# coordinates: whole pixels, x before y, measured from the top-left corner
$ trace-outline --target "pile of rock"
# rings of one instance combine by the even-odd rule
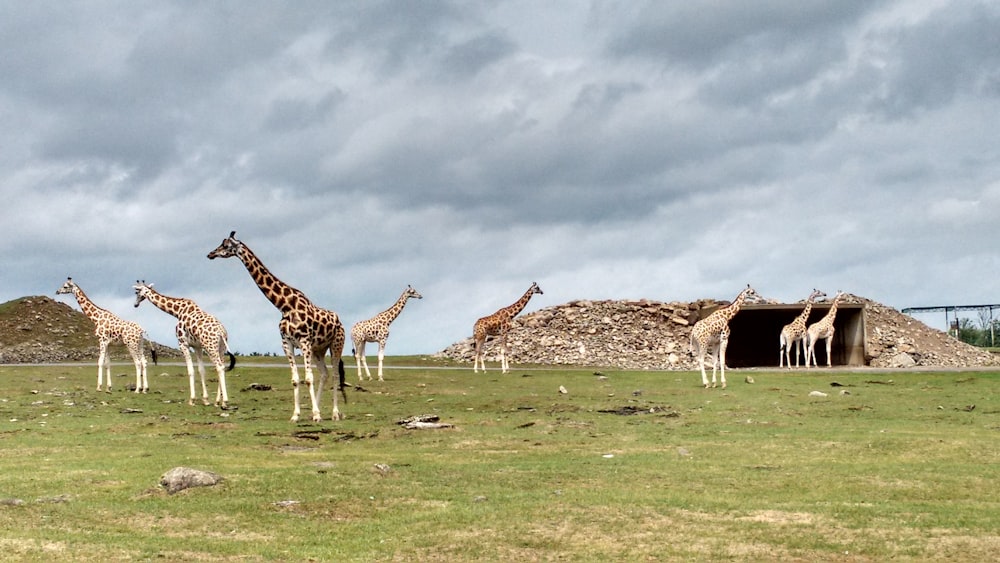
[[[688,350],[691,329],[702,307],[719,305],[717,301],[681,302],[668,303],[644,300],[581,300],[539,310],[516,318],[508,338],[513,363],[569,365],[611,366],[626,369],[694,369],[697,363]],[[450,346],[437,355],[450,359],[471,362],[474,354],[474,343],[471,337]],[[499,343],[494,340],[487,343],[487,361],[498,361]]]
[[[542,309],[516,318],[508,338],[511,350],[511,362],[517,364],[572,365],[634,369],[694,370],[698,368],[696,360],[690,351],[690,332],[695,322],[723,302],[712,300],[668,303],[644,300],[581,300]],[[847,294],[844,302],[863,304],[865,308],[867,363],[874,367],[945,366],[950,367],[989,366],[1000,365],[998,358],[987,351],[965,344],[894,309],[867,299]],[[472,364],[474,344],[471,336],[439,352],[436,356]],[[487,343],[487,361],[498,361],[499,343],[494,339]]]
[[[1000,365],[1000,357],[986,350],[966,344],[940,330],[933,329],[921,322],[892,308],[858,296],[846,295],[844,301],[864,304],[866,315],[866,348],[868,352],[868,364],[873,367],[893,367],[902,368],[919,366],[967,367]]]

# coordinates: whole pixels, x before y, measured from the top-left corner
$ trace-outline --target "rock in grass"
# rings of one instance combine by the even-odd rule
[[[810,397],[825,397],[829,396],[825,393],[820,391],[811,391],[809,394]]]
[[[219,475],[211,472],[183,467],[176,467],[163,474],[160,480],[160,485],[164,487],[170,495],[182,490],[193,487],[209,486],[213,486],[223,481],[223,478]]]

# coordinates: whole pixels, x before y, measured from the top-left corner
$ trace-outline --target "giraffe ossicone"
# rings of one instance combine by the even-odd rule
[[[113,341],[120,341],[127,347],[136,369],[136,393],[148,393],[147,363],[143,350],[143,343],[146,338],[145,332],[138,323],[125,320],[93,303],[70,276],[66,282],[57,290],[56,294],[73,294],[84,313],[95,325],[95,334],[99,342],[97,391],[102,391],[102,385],[106,380],[106,391],[111,393],[112,387],[110,360],[108,348]]]
[[[143,300],[147,300],[162,311],[178,319],[175,332],[180,350],[184,356],[189,378],[190,396],[188,404],[193,405],[196,397],[195,374],[191,353],[193,348],[197,360],[198,372],[201,377],[202,401],[204,405],[209,405],[205,370],[201,354],[205,352],[216,369],[218,380],[218,387],[215,401],[215,405],[224,409],[229,407],[225,373],[234,369],[236,358],[229,348],[227,331],[219,320],[202,309],[191,299],[166,296],[153,289],[153,283],[147,283],[143,280],[137,280],[134,288],[136,296],[134,306],[138,307]],[[230,361],[227,368],[222,358],[227,353]]]
[[[354,347],[354,353],[357,365],[358,380],[362,382],[362,367],[369,381],[373,379],[368,367],[365,349],[367,342],[375,342],[379,343],[377,376],[379,381],[383,381],[383,366],[384,352],[389,333],[389,327],[402,311],[409,298],[422,299],[422,295],[408,285],[396,302],[388,309],[369,319],[356,323],[351,330],[351,336]]]
[[[485,363],[485,343],[488,336],[499,336],[500,346],[501,373],[509,373],[509,365],[507,357],[509,353],[509,346],[507,340],[507,334],[511,327],[513,318],[523,310],[533,295],[543,293],[537,282],[533,282],[526,292],[515,302],[509,306],[502,308],[490,315],[479,319],[475,322],[473,334],[474,342],[474,373],[478,373],[478,369],[481,365],[484,374],[486,370]]]
[[[279,326],[283,350],[290,364],[294,403],[292,422],[297,422],[300,415],[300,380],[295,355],[295,348],[301,349],[305,375],[304,383],[308,389],[311,404],[312,420],[319,423],[322,419],[319,407],[322,391],[329,376],[324,358],[329,350],[333,362],[337,362],[339,379],[338,388],[346,403],[345,376],[342,355],[346,337],[343,325],[335,312],[316,306],[299,290],[283,282],[270,272],[253,252],[242,242],[235,238],[236,231],[232,231],[221,244],[207,255],[208,259],[237,257],[244,265],[253,280],[264,295],[282,314]],[[337,393],[333,392],[332,420],[340,420],[342,415],[339,409]],[[318,385],[314,385],[313,360],[321,373]]]

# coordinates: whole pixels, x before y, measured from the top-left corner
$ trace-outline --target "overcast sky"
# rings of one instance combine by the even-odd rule
[[[840,289],[896,307],[1000,302],[996,222],[1000,202],[1000,3],[989,1],[638,1],[176,2],[0,2],[0,302],[28,295],[51,295],[71,275],[98,305],[143,324],[154,340],[174,345],[173,319],[145,302],[137,311],[131,286],[140,277],[164,294],[193,298],[227,325],[234,351],[280,352],[277,310],[262,296],[239,261],[205,258],[232,229],[277,276],[352,325],[389,307],[409,283],[422,293],[393,324],[388,354],[432,353],[470,335],[475,320],[515,301],[536,280],[545,292],[530,301],[527,311],[580,299],[729,300],[749,283],[766,297],[794,303],[818,288],[831,295]]]

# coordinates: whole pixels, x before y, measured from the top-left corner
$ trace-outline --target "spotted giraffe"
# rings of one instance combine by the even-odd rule
[[[195,353],[201,378],[202,400],[203,405],[209,405],[205,371],[202,359],[202,351],[206,352],[216,369],[218,380],[218,386],[215,405],[224,409],[229,407],[225,373],[233,369],[236,359],[228,347],[226,328],[213,316],[204,311],[191,299],[166,296],[153,289],[153,284],[137,280],[134,288],[136,295],[135,307],[138,307],[143,300],[147,300],[161,310],[177,318],[178,322],[175,331],[180,349],[184,356],[189,377],[190,396],[188,404],[193,406],[196,396],[195,373],[191,355],[191,348]],[[223,354],[228,354],[230,362],[227,368],[223,361]]]
[[[806,359],[806,368],[810,367],[810,359],[813,366],[819,367],[816,360],[815,348],[816,342],[821,339],[825,339],[827,360],[828,367],[832,367],[832,359],[831,354],[833,337],[835,330],[834,323],[838,308],[839,301],[845,293],[839,290],[833,299],[829,310],[825,316],[819,321],[809,326],[807,330],[806,341],[807,350]]]
[[[147,363],[143,351],[144,331],[140,325],[134,322],[125,320],[94,304],[70,276],[65,283],[57,290],[55,294],[73,294],[84,313],[95,324],[95,334],[99,342],[99,351],[97,385],[97,391],[101,391],[106,376],[106,392],[112,392],[110,360],[108,349],[109,344],[115,341],[121,341],[128,349],[136,368],[136,393],[148,393]]]
[[[800,347],[805,357],[805,349],[806,325],[814,300],[826,296],[824,292],[814,289],[807,299],[803,310],[793,321],[782,328],[779,338],[779,368],[785,364],[791,370],[791,349],[795,348],[795,366],[799,367],[799,357]]]
[[[747,288],[740,292],[730,305],[719,309],[713,312],[707,317],[698,321],[692,329],[690,340],[692,349],[698,360],[700,367],[703,385],[708,389],[709,385],[705,369],[705,358],[708,353],[713,357],[712,377],[712,387],[716,387],[716,367],[721,369],[721,385],[724,390],[727,385],[725,375],[725,353],[730,334],[729,323],[738,312],[747,298],[758,295],[748,284]]]
[[[488,316],[479,319],[475,322],[473,335],[475,344],[474,373],[478,373],[478,368],[481,364],[484,373],[486,370],[484,357],[485,353],[484,347],[487,336],[499,335],[500,341],[500,356],[502,373],[508,373],[509,367],[507,357],[509,350],[507,339],[507,334],[511,326],[513,318],[524,309],[533,294],[544,294],[537,283],[533,282],[523,296],[511,305],[503,308]]]
[[[327,351],[331,352],[332,360],[338,362],[339,382],[337,388],[344,396],[345,376],[342,355],[345,339],[345,331],[337,313],[316,306],[299,290],[283,282],[273,275],[246,245],[235,238],[235,230],[215,249],[208,254],[208,259],[238,257],[262,293],[283,314],[279,324],[283,350],[289,362],[292,380],[294,403],[292,422],[298,421],[300,414],[300,380],[295,358],[296,347],[302,352],[305,375],[304,382],[309,391],[313,422],[322,421],[319,407],[322,390],[328,376],[325,358]],[[338,396],[334,391],[332,420],[340,420],[342,416],[338,406]],[[314,385],[313,368],[314,359],[321,375],[318,386]]]
[[[409,285],[394,304],[388,309],[370,319],[358,322],[351,328],[351,337],[353,343],[359,381],[362,381],[362,365],[369,381],[373,380],[369,370],[365,353],[366,342],[375,342],[379,343],[378,358],[378,380],[383,381],[383,367],[384,351],[388,336],[390,324],[395,320],[402,311],[409,298],[423,299],[421,295]]]

